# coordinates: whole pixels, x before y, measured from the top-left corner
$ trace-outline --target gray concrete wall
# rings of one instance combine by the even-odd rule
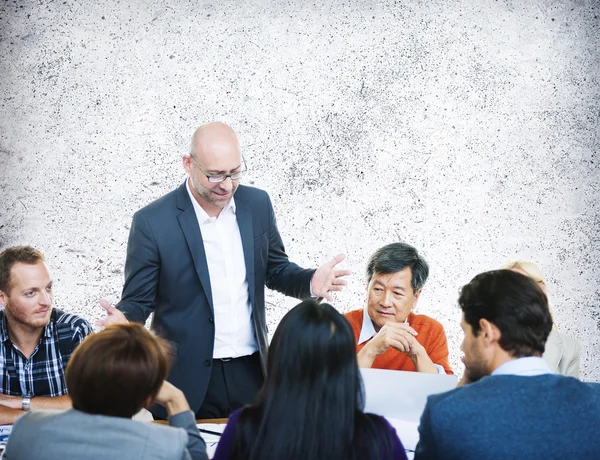
[[[121,292],[127,235],[132,212],[184,181],[181,159],[194,128],[208,120],[229,122],[239,134],[251,170],[243,182],[267,189],[271,194],[289,256],[302,265],[315,266],[341,251],[348,255],[345,266],[356,271],[347,289],[334,303],[342,311],[364,306],[366,257],[380,245],[401,239],[420,247],[433,269],[418,310],[438,318],[448,330],[452,365],[461,373],[458,289],[474,275],[519,257],[537,261],[547,276],[558,328],[581,342],[583,378],[600,381],[600,263],[599,230],[600,8],[597,1],[386,1],[358,0],[321,2],[289,1],[37,1],[4,1],[0,6],[0,168],[1,173],[0,245],[29,243],[45,251],[56,279],[56,305],[94,320],[102,315],[96,301],[104,296],[116,302]],[[270,329],[296,301],[271,293],[268,297]]]

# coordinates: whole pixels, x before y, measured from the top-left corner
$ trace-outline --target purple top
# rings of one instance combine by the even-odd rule
[[[243,409],[238,409],[229,416],[227,424],[218,444],[213,460],[229,460],[231,449],[234,439],[238,419]],[[395,430],[384,417],[380,417],[389,430],[389,436],[392,441],[392,454],[391,459],[396,460],[407,460],[405,450]]]

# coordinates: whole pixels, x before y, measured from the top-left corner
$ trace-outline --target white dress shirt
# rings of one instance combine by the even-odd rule
[[[186,187],[194,208],[201,232],[209,273],[214,311],[215,331],[213,358],[232,358],[250,355],[258,350],[252,320],[252,306],[248,297],[248,287],[245,262],[241,237],[236,217],[236,207],[233,197],[217,217],[210,217],[198,203],[191,192],[188,179]]]
[[[371,319],[368,314],[368,305],[365,305],[364,310],[363,317],[363,321],[361,329],[358,340],[358,345],[371,339],[376,333],[374,325]],[[437,369],[439,374],[446,374],[445,370],[443,366],[435,363],[433,363]]]

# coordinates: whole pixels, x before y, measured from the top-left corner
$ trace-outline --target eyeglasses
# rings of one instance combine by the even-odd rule
[[[246,162],[242,155],[243,168],[240,164],[241,170],[227,174],[218,174],[210,175],[206,173],[190,153],[190,157],[196,165],[206,177],[210,183],[219,183],[224,182],[228,177],[232,180],[239,180],[247,170]]]

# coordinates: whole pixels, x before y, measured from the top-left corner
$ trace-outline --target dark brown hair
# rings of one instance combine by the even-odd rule
[[[165,342],[151,333],[138,323],[111,325],[102,331],[89,336],[78,346],[70,360],[66,372],[66,384],[75,409],[88,413],[130,418],[143,408],[148,398],[154,399],[167,376],[170,366],[168,348]]]
[[[16,246],[14,247],[9,247],[0,253],[0,290],[8,294],[11,287],[11,271],[14,264],[19,262],[31,265],[46,261],[42,253],[36,249],[30,246]]]
[[[528,356],[541,356],[545,350],[545,345],[553,324],[546,296],[537,283],[529,277],[515,271],[502,269],[482,273],[476,276],[466,285],[461,290],[458,302],[463,312],[465,321],[471,326],[473,334],[477,336],[480,331],[480,319],[485,319],[496,326],[500,330],[501,336],[499,342],[500,347],[516,358]]]

